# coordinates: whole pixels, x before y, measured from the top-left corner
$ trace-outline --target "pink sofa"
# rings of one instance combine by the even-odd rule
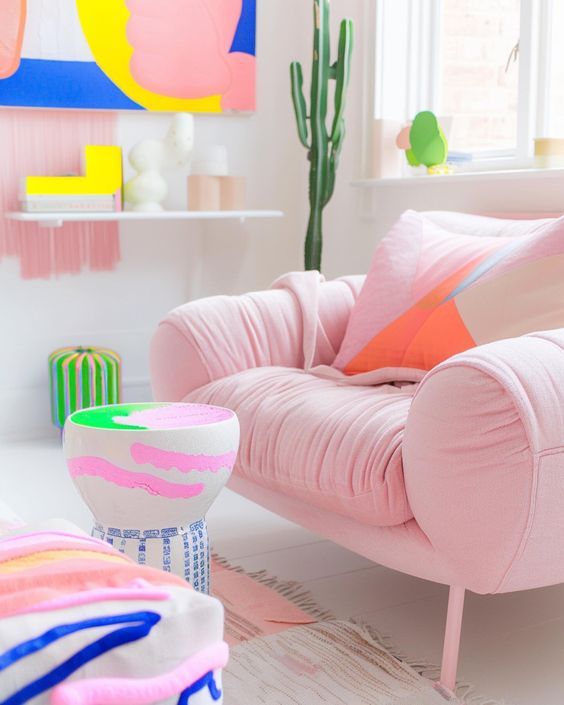
[[[225,405],[238,412],[242,433],[240,455],[230,483],[231,488],[273,511],[372,560],[403,572],[451,586],[441,685],[454,689],[465,589],[480,593],[508,592],[553,584],[564,580],[564,329],[484,345],[449,359],[432,370],[421,383],[361,387],[330,368],[343,337],[349,315],[364,278],[360,276],[325,282],[316,272],[290,274],[275,283],[272,290],[235,297],[220,296],[192,302],[173,310],[160,325],[152,344],[152,373],[156,400],[187,400]]]

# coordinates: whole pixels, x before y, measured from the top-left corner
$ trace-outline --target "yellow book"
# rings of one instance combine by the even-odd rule
[[[89,145],[85,147],[83,159],[83,176],[31,176],[25,177],[25,195],[112,195],[121,192],[123,179],[121,148],[116,146],[101,146]]]

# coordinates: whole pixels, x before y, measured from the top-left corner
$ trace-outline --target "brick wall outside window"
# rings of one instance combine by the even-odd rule
[[[549,117],[546,134],[539,136],[557,137],[564,138],[564,0],[556,0],[553,6],[551,51],[551,67],[548,97]]]
[[[519,36],[519,0],[443,0],[442,77],[442,102],[440,114],[453,116],[453,123],[450,142],[451,149],[464,150],[506,149],[515,147],[517,132],[518,63],[511,63],[507,74],[505,70],[508,57]]]

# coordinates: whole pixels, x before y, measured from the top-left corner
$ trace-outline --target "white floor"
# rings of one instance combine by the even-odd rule
[[[281,578],[298,580],[304,583],[321,605],[333,610],[339,616],[359,616],[391,636],[399,648],[412,656],[439,662],[447,593],[445,587],[412,578],[373,564],[274,515],[226,490],[217,501],[208,517],[215,551],[248,569],[266,569]],[[476,684],[482,692],[512,705],[561,705],[564,701],[564,586],[500,596],[469,596],[464,624],[461,675]],[[61,515],[88,530],[91,519],[67,476],[60,445],[56,439],[26,443],[0,445],[0,497],[29,522]]]

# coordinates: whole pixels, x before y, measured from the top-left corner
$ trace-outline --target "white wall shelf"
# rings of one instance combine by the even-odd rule
[[[44,213],[10,212],[6,214],[6,218],[17,221],[38,223],[40,227],[55,228],[61,227],[66,222],[84,222],[115,221],[119,222],[148,221],[217,220],[238,220],[243,223],[246,219],[277,218],[283,217],[284,212],[276,210],[247,210],[245,211],[176,211],[142,212],[127,211],[117,212],[64,212]]]

